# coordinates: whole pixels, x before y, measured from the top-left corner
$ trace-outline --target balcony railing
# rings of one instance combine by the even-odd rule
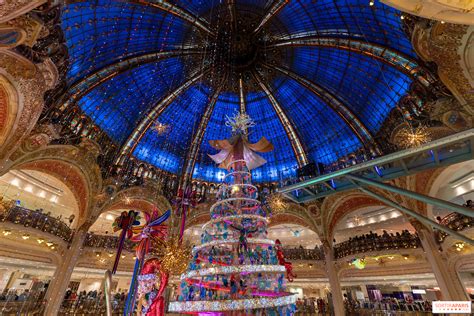
[[[293,248],[285,248],[287,249],[283,249],[283,253],[286,259],[291,260],[323,260],[324,258],[324,254],[322,250],[318,248],[313,249]]]
[[[356,237],[352,240],[343,242],[336,245],[334,251],[336,260],[344,257],[361,253],[388,250],[410,249],[422,247],[419,237],[414,234],[404,233],[404,234],[380,236],[375,234],[361,237]]]
[[[65,223],[58,219],[38,211],[33,211],[19,206],[15,206],[4,212],[0,212],[0,222],[9,222],[27,227],[30,227],[53,235],[61,238],[68,243],[71,239],[74,231]]]
[[[338,259],[361,253],[376,251],[419,248],[421,246],[420,241],[417,235],[406,233],[398,235],[379,236],[375,234],[368,237],[361,236],[335,245],[335,258]],[[58,219],[38,211],[34,211],[21,207],[16,206],[5,212],[0,212],[0,222],[8,222],[33,228],[61,238],[66,242],[70,242],[74,234],[74,230],[70,228],[67,224]],[[312,249],[294,248],[283,248],[284,256],[289,260],[324,260],[324,252],[319,248]],[[108,249],[113,252],[118,246],[118,237],[111,235],[97,235],[92,233],[88,233],[84,245],[91,248]],[[474,225],[474,219],[462,215],[454,214],[444,219],[442,223],[455,230],[461,230]],[[128,240],[125,240],[124,249],[133,252],[134,244]],[[442,242],[446,236],[439,234],[438,239]]]
[[[471,217],[456,213],[451,213],[443,218],[440,223],[444,226],[446,226],[451,229],[455,231],[462,231],[466,229],[470,228],[474,226],[474,217]],[[443,243],[446,238],[449,235],[444,232],[437,231],[437,238],[438,242]]]

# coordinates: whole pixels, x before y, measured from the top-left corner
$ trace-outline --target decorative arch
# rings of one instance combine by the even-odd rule
[[[2,147],[6,142],[10,134],[11,135],[14,128],[18,113],[21,108],[20,100],[18,92],[8,78],[0,74],[0,147]]]
[[[356,191],[352,191],[348,193],[340,193],[332,195],[325,199],[321,207],[321,211],[323,219],[323,231],[324,237],[328,240],[333,240],[334,230],[340,220],[350,213],[369,206],[381,206],[385,204],[363,193]],[[380,194],[384,193],[379,192]]]
[[[95,161],[99,153],[99,148],[97,144],[87,139],[77,146],[63,145],[54,145],[48,146],[29,152],[24,153],[8,164],[5,169],[8,170],[34,170],[46,173],[56,178],[64,183],[71,191],[75,197],[79,207],[79,217],[78,221],[79,225],[85,221],[94,205],[93,197],[102,189],[102,178],[99,167]]]
[[[114,194],[98,209],[97,216],[102,213],[119,209],[133,209],[150,213],[155,209],[157,209],[162,212],[171,209],[171,205],[167,199],[161,194],[161,188],[158,187],[149,182],[143,186],[135,186],[121,190]],[[105,192],[98,196],[104,198],[102,194],[107,193],[107,188],[113,188],[105,186]]]
[[[433,197],[437,197],[443,199],[440,195],[440,190],[442,186],[451,180],[453,180],[453,174],[462,169],[473,165],[473,161],[469,161],[457,164],[444,168],[439,168],[433,171],[429,171],[421,173],[417,175],[417,190],[419,186],[420,191],[416,191],[425,194]],[[429,217],[433,216],[433,205],[426,205],[426,213]]]

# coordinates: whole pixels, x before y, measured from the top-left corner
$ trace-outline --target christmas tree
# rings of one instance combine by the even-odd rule
[[[252,185],[250,170],[257,168],[267,161],[256,152],[267,152],[273,150],[272,144],[264,138],[253,144],[248,141],[247,132],[254,124],[247,114],[238,114],[227,120],[226,125],[232,127],[232,137],[227,140],[211,141],[211,145],[220,151],[216,154],[209,156],[222,168],[228,171],[217,193],[217,202],[210,208],[211,220],[204,225],[201,237],[201,245],[194,247],[192,251],[193,257],[186,272],[181,276],[177,301],[170,303],[169,312],[208,314],[256,315],[294,315],[296,297],[286,291],[285,272],[288,279],[292,281],[291,264],[284,261],[279,244],[267,238],[267,227],[270,215],[261,204],[256,187]]]

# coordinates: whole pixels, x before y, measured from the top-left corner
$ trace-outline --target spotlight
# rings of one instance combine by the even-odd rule
[[[43,238],[38,238],[37,241],[40,245],[41,244],[45,241]]]
[[[121,255],[121,257],[123,260],[126,256],[125,255]]]
[[[6,236],[10,235],[13,233],[9,230],[3,230],[3,235]]]
[[[100,257],[100,253],[96,253],[96,257]]]
[[[45,243],[47,244],[46,245],[49,247],[51,247],[54,243],[50,241],[49,241]]]
[[[23,234],[22,237],[25,241],[26,240],[30,238],[30,235],[28,234]]]

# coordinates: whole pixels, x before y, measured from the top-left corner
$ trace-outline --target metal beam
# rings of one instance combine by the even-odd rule
[[[230,23],[233,31],[234,29],[235,31],[237,20],[235,6],[235,0],[227,0],[227,5],[229,12],[231,22],[230,20]]]
[[[341,117],[346,124],[351,128],[363,144],[368,144],[376,146],[376,145],[372,136],[368,129],[352,111],[335,96],[322,87],[309,80],[286,68],[284,68],[274,65],[271,66],[264,63],[264,67],[276,70],[286,75],[299,83],[316,95],[328,105],[337,115]]]
[[[292,147],[293,151],[298,163],[299,167],[303,167],[309,163],[308,159],[300,138],[295,129],[288,118],[288,117],[276,99],[271,92],[268,87],[261,79],[258,73],[253,71],[252,74],[256,81],[260,86],[267,96],[285,131]]]
[[[203,53],[192,47],[183,49],[181,48],[175,50],[162,52],[148,53],[124,58],[116,62],[98,70],[76,82],[68,89],[68,93],[65,97],[65,101],[61,105],[60,110],[65,110],[80,100],[84,96],[96,87],[118,75],[126,71],[145,64],[154,62],[168,58],[187,55],[198,54]]]
[[[348,174],[346,177],[356,182],[359,182],[367,185],[376,187],[382,189],[405,196],[415,199],[424,203],[430,204],[462,214],[471,217],[474,215],[474,211],[472,209],[456,204],[436,198],[432,197],[412,191],[397,187],[384,183],[377,181],[354,175]]]
[[[421,215],[416,212],[402,206],[376,193],[364,188],[356,183],[354,183],[358,188],[360,190],[370,196],[386,204],[387,205],[392,207],[416,219],[425,224],[433,227],[437,229],[445,232],[453,237],[463,241],[471,245],[474,245],[474,240],[471,239],[461,234],[426,217]]]
[[[366,40],[352,37],[330,37],[314,35],[308,37],[306,34],[300,35],[297,34],[283,38],[281,38],[265,47],[267,48],[282,47],[303,47],[307,46],[342,49],[353,52],[379,60],[418,80],[425,86],[430,85],[432,80],[426,76],[426,71],[420,66],[416,60],[392,48],[386,47],[379,44],[366,42]]]
[[[254,31],[253,33],[256,34],[262,29],[264,25],[280,11],[283,7],[289,3],[289,0],[275,0],[274,2],[268,10],[257,27]]]
[[[146,132],[157,119],[178,96],[203,77],[208,71],[201,71],[199,72],[191,78],[169,94],[155,105],[151,111],[143,118],[132,133],[128,138],[121,150],[121,154],[117,160],[117,164],[123,156],[131,156],[135,148],[142,138]]]
[[[211,116],[213,112],[218,99],[219,95],[223,88],[224,83],[222,83],[216,90],[212,96],[210,101],[202,117],[197,130],[193,137],[189,151],[184,164],[184,173],[179,187],[185,188],[192,176],[194,169],[198,152],[200,147]]]
[[[441,166],[447,166],[472,159],[474,151],[474,129],[470,129],[456,134],[445,137],[417,147],[403,150],[361,163],[307,180],[281,188],[277,191],[288,196],[292,196],[294,192],[306,187],[313,187],[313,192],[317,190],[316,197],[307,198],[303,197],[299,198],[295,197],[299,203],[305,202],[333,194],[333,193],[354,188],[353,184],[349,181],[342,182],[348,174],[366,174],[376,166],[382,166],[384,174],[384,179],[388,180]],[[429,151],[436,149],[441,153],[439,166],[436,164],[433,159],[429,158]],[[325,182],[338,180],[333,190],[327,189],[324,192]],[[418,157],[416,160],[410,161],[412,157]]]
[[[145,5],[157,8],[170,13],[188,22],[209,34],[213,36],[217,36],[216,35],[215,31],[210,29],[206,24],[209,24],[199,17],[194,15],[193,13],[169,1],[165,0],[133,0],[130,2]]]

